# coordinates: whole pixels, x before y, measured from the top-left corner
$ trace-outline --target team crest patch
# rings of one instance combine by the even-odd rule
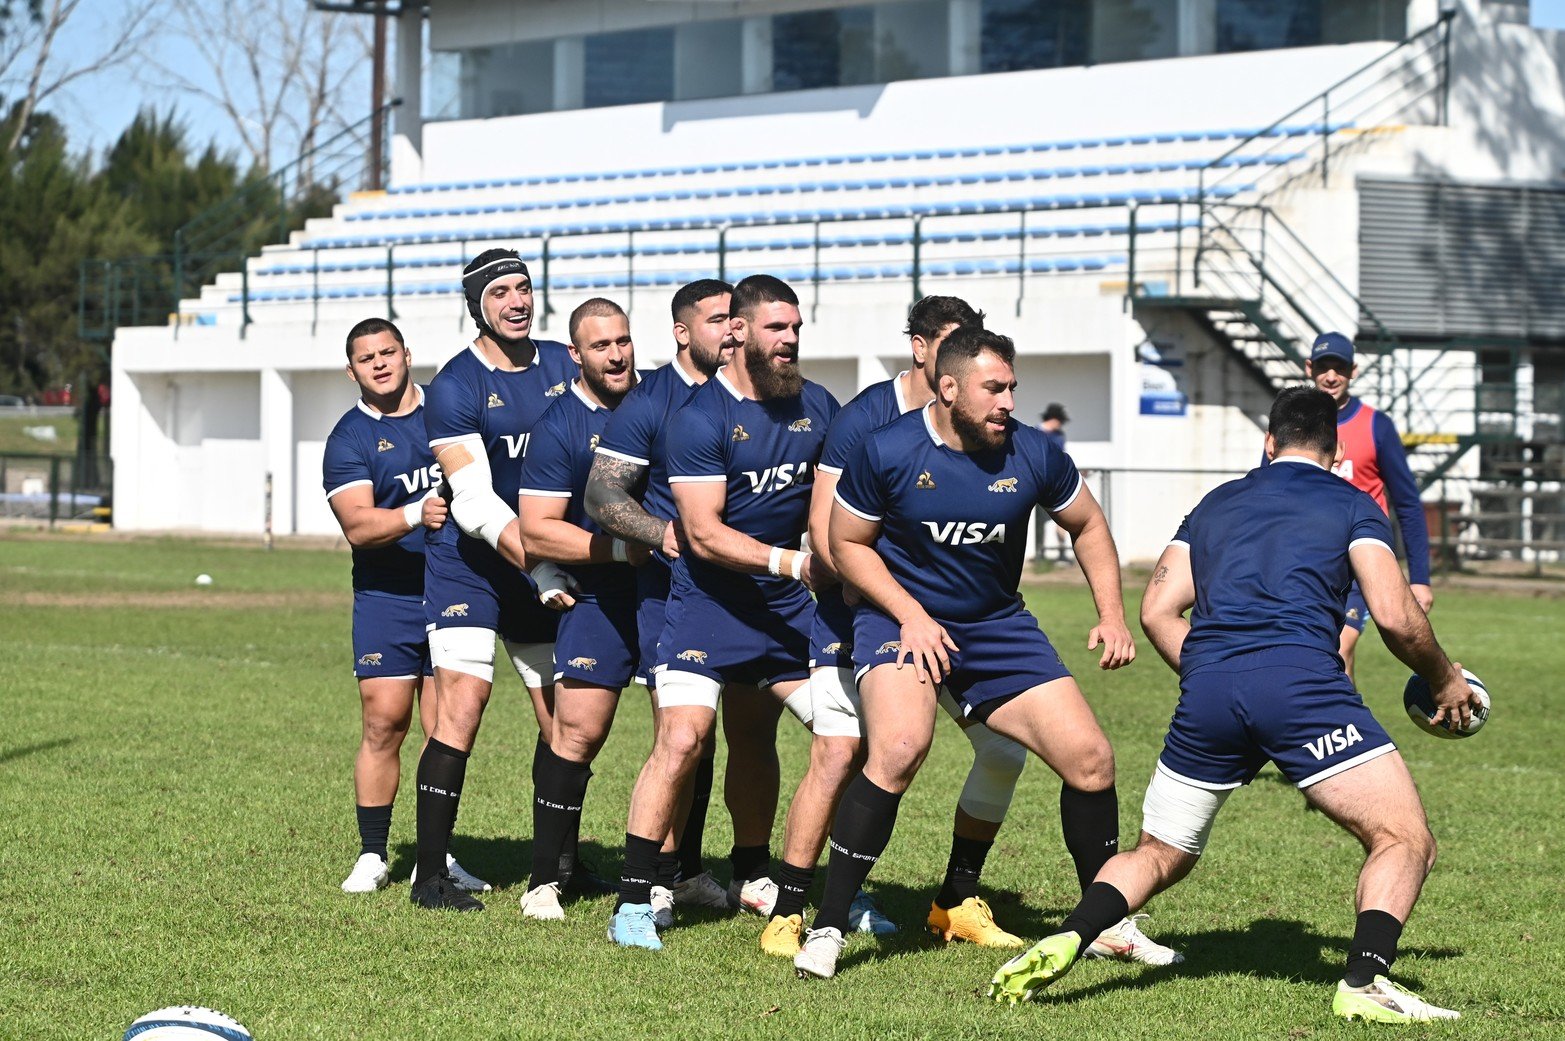
[[[596,667],[597,659],[583,656],[579,656],[571,659],[566,663],[568,667],[581,669],[590,671]]]
[[[844,644],[840,641],[825,645],[822,649],[825,654],[841,654],[844,650]]]
[[[601,434],[595,433],[589,438],[589,453],[595,453],[601,441]]]
[[[378,652],[371,652],[361,656],[358,660],[358,665],[369,666],[379,666],[382,661],[382,653]]]
[[[708,653],[702,650],[688,649],[678,653],[676,656],[677,660],[703,664],[707,661]]]
[[[899,641],[888,641],[880,646],[876,652],[876,656],[894,653],[900,653],[901,649],[901,645]]]
[[[545,396],[551,398],[561,396],[567,388],[567,382],[560,382],[548,388],[545,392]]]
[[[1003,493],[1015,493],[1018,489],[1018,478],[1014,477],[1009,477],[1000,479],[986,487],[989,492]]]
[[[915,485],[917,489],[926,490],[932,490],[936,488],[936,484],[930,471],[925,470],[918,477]]]
[[[811,420],[808,416],[794,421],[788,425],[788,430],[794,432],[809,432],[811,429]]]
[[[742,425],[737,425],[733,428],[732,435],[732,441],[739,442],[750,440],[750,435],[744,429]]]
[[[1349,608],[1346,612],[1346,616],[1347,620],[1354,621],[1358,620],[1360,616],[1360,611],[1356,608]]]
[[[458,603],[449,606],[441,612],[442,617],[466,617],[470,606],[466,603]]]
[[[496,392],[492,392],[488,395],[487,404],[487,408],[496,408],[503,407],[505,403]]]
[[[383,437],[378,439],[377,448],[377,452],[383,452],[394,449],[395,445],[387,439]]]

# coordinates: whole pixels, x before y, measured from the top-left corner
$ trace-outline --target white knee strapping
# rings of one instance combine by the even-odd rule
[[[1200,855],[1209,837],[1215,817],[1233,789],[1211,789],[1183,781],[1164,770],[1160,762],[1147,789],[1143,805],[1142,830],[1163,842],[1194,855]]]
[[[690,706],[704,707],[716,711],[723,685],[719,681],[700,674],[666,669],[656,671],[653,695],[659,708]]]
[[[860,701],[851,668],[827,666],[812,670],[806,686],[811,700],[813,733],[817,736],[862,738],[860,719]]]
[[[528,688],[542,688],[554,683],[554,644],[518,642],[502,638],[508,654],[516,671]]]
[[[974,749],[974,759],[958,802],[960,808],[974,818],[995,823],[1003,823],[1027,758],[1027,749],[979,723],[964,727],[963,732]]]
[[[807,728],[811,728],[814,720],[814,713],[811,689],[811,684],[807,679],[783,700],[783,706],[790,713],[802,724]]]
[[[432,662],[435,667],[470,675],[492,683],[495,652],[495,632],[489,629],[473,627],[455,627],[431,629],[428,634]]]

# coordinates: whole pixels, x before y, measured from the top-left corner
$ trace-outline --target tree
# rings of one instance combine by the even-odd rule
[[[56,44],[80,9],[84,0],[26,0],[25,15],[9,0],[0,3],[0,93],[14,98],[10,130],[0,142],[0,159],[9,160],[16,151],[35,111],[57,93],[76,81],[124,63],[139,50],[152,31],[153,0],[130,4],[105,44],[73,62],[60,58]]]
[[[205,62],[200,75],[181,69],[163,69],[171,86],[216,105],[228,116],[254,168],[264,171],[306,152],[354,122],[347,114],[361,110],[370,46],[362,18],[317,11],[304,0],[252,0],[239,18],[224,0],[171,0],[172,28],[188,40]]]

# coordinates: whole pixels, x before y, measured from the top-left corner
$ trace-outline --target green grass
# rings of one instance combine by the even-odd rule
[[[570,905],[567,924],[523,923],[516,908],[528,852],[531,711],[514,677],[504,677],[472,761],[454,850],[467,866],[501,885],[482,916],[431,915],[410,908],[405,880],[413,855],[412,747],[392,834],[395,886],[375,896],[348,898],[336,888],[356,853],[350,781],[359,714],[348,662],[347,554],[167,541],[110,541],[0,539],[0,683],[9,728],[0,748],[0,1037],[39,1039],[115,1038],[136,1015],[170,1003],[206,1003],[238,1017],[262,1040],[302,1038],[798,1037],[803,1038],[1363,1038],[1373,1028],[1334,1021],[1328,1007],[1349,932],[1359,851],[1270,770],[1228,803],[1205,861],[1187,882],[1154,902],[1148,931],[1188,952],[1184,965],[1163,969],[1085,962],[1037,1005],[999,1009],[978,996],[1001,956],[969,947],[938,948],[917,928],[944,865],[952,806],[967,764],[967,745],[945,724],[870,885],[905,931],[887,943],[855,939],[838,980],[807,984],[756,949],[759,919],[705,919],[670,932],[662,955],[615,950],[603,936],[608,900]],[[1565,601],[1442,589],[1435,617],[1444,643],[1489,683],[1497,704],[1487,731],[1469,742],[1440,742],[1417,733],[1399,708],[1402,669],[1372,637],[1359,655],[1367,700],[1402,745],[1420,783],[1443,855],[1404,938],[1397,976],[1466,1016],[1456,1027],[1413,1029],[1411,1035],[1554,1039],[1565,1033],[1562,753],[1565,749]],[[1104,677],[1082,649],[1090,608],[1082,588],[1036,588],[1029,601],[1065,651],[1117,748],[1124,841],[1133,840],[1141,796],[1173,703],[1173,678],[1148,650],[1132,669]],[[1073,876],[1058,834],[1056,779],[1037,763],[1030,765],[984,879],[1002,925],[1040,936],[1074,903]],[[628,695],[589,795],[583,831],[588,854],[607,869],[617,868],[630,783],[649,742],[647,701],[638,691]],[[784,723],[784,790],[791,792],[806,759],[805,735]],[[728,824],[718,798],[708,827],[708,859],[725,879]],[[190,584],[204,570],[217,580],[208,590]]]
[[[0,453],[60,455],[72,455],[76,452],[79,423],[76,415],[19,416],[0,416]],[[27,433],[27,428],[53,427],[56,434],[56,440],[42,440]]]

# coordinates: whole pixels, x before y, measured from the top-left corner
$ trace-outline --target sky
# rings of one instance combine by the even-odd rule
[[[220,149],[242,152],[240,137],[229,116],[208,99],[175,88],[164,69],[172,68],[214,90],[215,82],[209,66],[197,48],[165,25],[155,30],[147,46],[122,65],[79,80],[51,99],[45,106],[67,125],[72,150],[80,152],[107,149],[143,106],[155,106],[160,113],[173,106],[188,128],[188,139],[195,148],[215,140]],[[135,0],[86,0],[68,26],[68,35],[57,45],[62,61],[79,60],[99,53],[121,28],[126,14],[137,5]],[[363,79],[363,104],[353,103],[355,113],[369,114],[370,102],[367,74]],[[159,4],[153,18],[168,18],[165,5]],[[296,0],[302,13],[308,8],[308,0]]]

